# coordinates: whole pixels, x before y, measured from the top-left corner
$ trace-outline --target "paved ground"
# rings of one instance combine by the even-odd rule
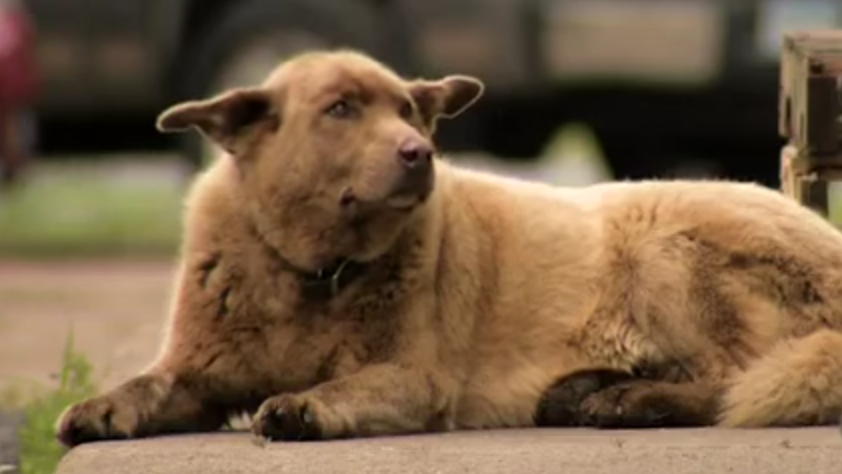
[[[141,441],[103,443],[84,445],[70,452],[59,467],[57,474],[194,474],[283,473],[450,474],[465,473],[518,474],[534,473],[595,474],[609,473],[640,474],[740,473],[751,474],[837,474],[842,471],[842,437],[836,429],[823,429],[746,431],[698,430],[607,432],[575,430],[547,430],[483,432],[319,443],[255,445],[246,434],[228,434],[150,439]]]
[[[135,374],[152,360],[157,350],[165,317],[174,266],[170,261],[96,261],[33,263],[28,262],[0,261],[0,378],[0,394],[7,387],[27,388],[31,381],[41,385],[55,383],[68,333],[73,327],[76,348],[90,358],[103,389]]]
[[[18,471],[16,466],[19,464],[19,446],[17,434],[17,428],[22,419],[20,415],[8,413],[0,411],[0,474],[17,474]]]

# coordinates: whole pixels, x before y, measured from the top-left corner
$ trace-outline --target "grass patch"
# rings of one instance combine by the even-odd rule
[[[46,257],[110,255],[170,255],[177,249],[180,233],[180,216],[184,185],[171,179],[167,180],[143,170],[128,171],[124,168],[116,172],[107,166],[82,163],[74,163],[39,167],[29,181],[10,193],[0,196],[0,256]]]
[[[93,380],[93,369],[88,359],[74,350],[72,330],[66,344],[65,353],[57,387],[51,389],[40,387],[39,394],[24,404],[23,409],[25,416],[24,425],[20,428],[19,435],[21,448],[19,469],[22,474],[50,474],[54,473],[66,449],[57,442],[55,435],[55,424],[61,413],[69,406],[95,395],[97,390]],[[27,395],[22,395],[22,390],[9,390],[0,397],[1,403],[15,405],[22,397],[31,398],[28,394],[32,392],[33,387],[26,387]]]

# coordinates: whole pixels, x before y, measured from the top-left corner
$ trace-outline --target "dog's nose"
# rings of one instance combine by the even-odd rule
[[[398,150],[398,157],[402,164],[408,168],[412,169],[427,166],[432,159],[433,151],[431,146],[423,141],[411,139],[402,143]]]

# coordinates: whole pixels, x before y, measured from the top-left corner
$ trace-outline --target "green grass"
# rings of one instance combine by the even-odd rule
[[[95,395],[97,391],[93,378],[91,363],[82,355],[76,352],[74,348],[72,330],[66,345],[64,357],[57,387],[38,387],[30,386],[8,391],[0,397],[0,404],[14,405],[23,397],[31,399],[22,405],[25,416],[24,423],[19,432],[21,450],[20,459],[20,474],[51,474],[55,472],[59,462],[66,451],[56,440],[55,429],[57,419],[67,407]],[[38,391],[37,396],[21,395],[24,391],[29,392]]]
[[[11,193],[0,195],[0,256],[47,257],[106,255],[159,255],[170,254],[177,248],[180,232],[180,217],[183,186],[158,182],[154,176],[133,176],[128,172],[115,177],[92,166],[72,164],[65,166],[46,167]]]

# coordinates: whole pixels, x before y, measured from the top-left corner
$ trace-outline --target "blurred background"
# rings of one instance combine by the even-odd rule
[[[452,160],[471,166],[561,184],[577,186],[612,179],[659,177],[728,177],[778,187],[778,158],[782,141],[777,132],[779,47],[785,30],[839,27],[842,22],[842,0],[4,0],[0,3],[0,390],[23,379],[47,382],[60,361],[62,344],[72,323],[78,344],[111,381],[124,379],[142,367],[154,353],[165,313],[180,230],[181,199],[190,176],[214,158],[197,136],[163,136],[154,130],[155,115],[175,101],[204,97],[225,88],[258,82],[286,56],[311,48],[346,46],[364,50],[408,76],[433,77],[450,73],[476,74],[489,86],[486,96],[464,116],[441,125],[440,146]]]

